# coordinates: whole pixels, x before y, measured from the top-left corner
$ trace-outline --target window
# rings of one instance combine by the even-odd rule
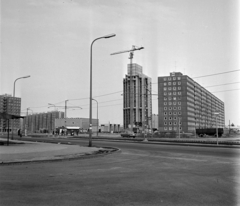
[[[164,89],[165,92],[167,89],[167,87],[162,88]]]
[[[169,105],[172,105],[172,102],[168,102]]]
[[[172,122],[169,122],[169,125],[172,125]]]
[[[176,102],[173,102],[173,105],[176,105]]]
[[[173,82],[173,85],[176,85],[176,82]]]
[[[164,102],[164,105],[167,105],[167,102]]]
[[[173,92],[173,95],[176,95],[176,92]]]
[[[181,110],[181,107],[178,107],[178,110]]]
[[[178,100],[181,100],[181,97],[178,97]]]
[[[176,80],[176,77],[173,77],[173,80]]]
[[[169,78],[167,79],[171,81],[171,77],[167,77]]]
[[[176,90],[176,87],[173,87],[173,90]]]
[[[181,87],[178,87],[178,90],[181,90]]]
[[[178,92],[178,95],[181,95],[181,92]]]
[[[172,117],[169,117],[169,120],[172,120]]]
[[[177,112],[173,112],[173,115],[177,115]]]
[[[174,122],[174,125],[177,125],[177,122]]]
[[[169,130],[172,130],[172,127],[169,127]]]
[[[179,80],[181,80],[181,77],[176,78]]]
[[[181,85],[181,82],[178,82],[178,85]]]
[[[169,112],[169,115],[172,115],[172,112]]]
[[[168,97],[168,100],[172,100],[172,97]]]
[[[171,82],[168,82],[168,85],[171,85]]]
[[[177,117],[174,117],[174,120],[177,120]]]
[[[168,95],[172,95],[172,92],[168,92]]]
[[[169,110],[172,110],[172,107],[169,107]]]
[[[167,130],[167,127],[164,127],[164,130]]]
[[[181,112],[178,112],[178,115],[181,115]]]
[[[164,112],[164,115],[167,115],[167,112]]]
[[[167,122],[164,122],[164,125],[167,125]]]
[[[177,100],[177,98],[175,97],[173,97],[173,100]]]
[[[167,86],[167,83],[165,81],[164,86]]]
[[[167,110],[167,107],[164,107],[164,110]]]
[[[167,120],[167,117],[164,117],[164,120]]]
[[[172,87],[168,87],[168,90],[172,90]]]
[[[165,102],[167,99],[167,97],[164,97]]]
[[[181,102],[178,102],[178,105],[181,105]]]
[[[164,95],[167,95],[167,92],[164,92]]]
[[[174,107],[173,106],[173,110],[176,110],[178,108]]]
[[[167,81],[167,78],[162,79],[165,81]]]

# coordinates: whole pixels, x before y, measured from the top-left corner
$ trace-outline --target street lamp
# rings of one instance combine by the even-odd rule
[[[14,98],[15,96],[15,84],[17,80],[25,78],[29,78],[31,76],[29,75],[27,76],[25,76],[17,78],[14,82],[13,96]]]
[[[110,34],[108,35],[107,35],[97,38],[96,39],[92,41],[90,49],[90,92],[89,105],[90,103],[89,110],[89,147],[93,146],[92,145],[92,51],[93,43],[97,40],[105,38],[109,38],[114,37],[117,35],[115,34]]]
[[[218,144],[218,129],[217,120],[217,116],[221,113],[217,112],[212,113],[215,115],[216,119],[216,130],[217,142],[217,146]]]
[[[47,107],[49,108],[53,106],[55,110],[56,111],[57,111],[56,106],[55,104],[48,103],[49,106]]]
[[[29,78],[31,76],[29,75],[27,76],[20,77],[16,79],[15,79],[14,83],[13,92],[13,97],[15,97],[15,84],[17,80],[25,78]],[[13,126],[14,120],[12,120],[12,140],[13,138]]]
[[[67,101],[68,101],[70,100],[65,100],[65,118],[67,118]]]
[[[92,100],[96,101],[97,105],[97,137],[98,135],[98,124],[99,126],[98,117],[98,101],[97,100],[92,98]]]
[[[27,108],[27,112],[25,124],[25,136],[27,136],[28,124],[27,125],[28,121],[28,110],[31,110],[33,112],[30,108]]]

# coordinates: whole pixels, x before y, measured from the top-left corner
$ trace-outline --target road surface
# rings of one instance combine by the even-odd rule
[[[144,206],[149,205],[182,205],[186,206],[199,205],[235,205],[240,205],[240,164],[239,160],[240,154],[240,149],[207,147],[195,147],[171,145],[163,145],[120,142],[94,141],[92,145],[99,146],[107,146],[120,148],[121,152],[95,158],[83,159],[67,161],[46,163],[36,163],[17,165],[0,166],[0,172],[0,205],[88,205],[92,206],[103,205],[140,205]],[[67,139],[55,141],[66,141],[85,146],[88,144],[88,140]]]

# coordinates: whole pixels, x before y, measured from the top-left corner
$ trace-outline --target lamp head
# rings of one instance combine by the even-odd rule
[[[110,34],[102,37],[104,38],[108,38],[115,37],[117,35],[115,34]]]
[[[21,77],[24,78],[29,78],[31,76],[29,75],[27,76]]]

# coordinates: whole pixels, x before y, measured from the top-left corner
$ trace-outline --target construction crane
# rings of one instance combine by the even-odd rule
[[[130,119],[131,131],[133,131],[133,99],[132,95],[133,97],[132,81],[132,61],[134,53],[134,51],[144,49],[144,47],[137,47],[133,45],[132,48],[132,49],[113,53],[110,55],[114,55],[124,53],[130,52],[130,57],[129,55],[130,63]]]

